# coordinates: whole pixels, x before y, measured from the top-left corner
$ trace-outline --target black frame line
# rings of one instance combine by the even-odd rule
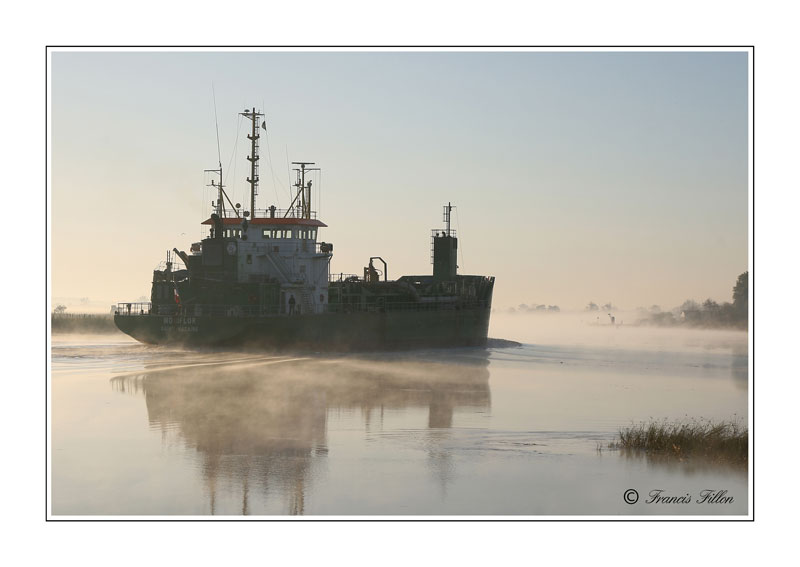
[[[48,204],[48,161],[49,157],[47,132],[49,121],[48,105],[50,101],[48,74],[50,67],[50,54],[52,49],[159,49],[163,48],[172,50],[200,48],[222,49],[235,48],[271,49],[276,48],[315,49],[408,49],[429,48],[438,50],[452,48],[471,48],[492,50],[509,48],[518,49],[581,49],[585,48],[598,49],[610,48],[619,49],[684,49],[688,48],[709,49],[747,49],[751,65],[749,84],[752,88],[752,112],[749,118],[751,149],[750,155],[751,161],[750,179],[752,190],[752,204],[753,224],[749,239],[752,253],[752,269],[749,275],[749,285],[752,296],[750,322],[751,327],[748,331],[748,355],[752,363],[752,416],[753,426],[750,434],[752,441],[750,460],[752,467],[752,480],[750,518],[702,518],[698,519],[683,517],[650,519],[644,515],[640,518],[527,518],[489,517],[485,519],[452,517],[424,518],[396,518],[382,519],[378,516],[367,518],[325,518],[313,517],[297,519],[267,517],[250,519],[238,518],[183,518],[179,517],[163,518],[70,518],[58,519],[49,517],[48,481],[49,455],[48,433],[50,424],[47,408],[48,387],[49,353],[45,352],[45,522],[52,522],[383,522],[575,522],[755,522],[755,303],[755,45],[513,45],[354,45],[340,45],[45,45],[45,211]],[[45,302],[49,288],[48,264],[50,251],[45,238]],[[50,314],[48,308],[45,329],[45,348],[50,335]],[[51,215],[47,212],[47,230],[49,230]]]

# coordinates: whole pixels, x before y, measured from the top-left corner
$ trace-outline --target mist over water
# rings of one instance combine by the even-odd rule
[[[521,342],[523,346],[336,355],[285,353],[196,351],[141,345],[122,335],[54,335],[52,345],[52,512],[56,515],[446,515],[747,514],[747,470],[697,460],[679,461],[604,449],[620,427],[648,419],[747,419],[747,333],[735,331],[704,331],[601,325],[588,314],[493,314],[489,336]],[[696,500],[703,489],[724,490],[735,500],[725,504],[645,504],[646,495],[657,488],[679,497],[690,492]],[[622,499],[627,489],[636,489],[643,499],[631,506]]]
[[[615,322],[611,324],[609,313],[592,311],[552,313],[506,313],[498,311],[492,313],[490,324],[490,336],[510,339],[529,344],[630,349],[653,351],[704,351],[744,347],[745,355],[747,351],[747,333],[739,330],[729,329],[710,329],[679,327],[657,327],[638,325],[641,315],[635,311],[613,311]]]

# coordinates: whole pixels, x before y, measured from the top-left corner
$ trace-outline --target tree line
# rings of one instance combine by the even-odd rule
[[[748,329],[749,298],[749,272],[747,271],[739,275],[732,291],[732,301],[719,303],[710,298],[702,302],[689,299],[679,306],[669,311],[662,312],[657,306],[651,307],[646,317],[640,320],[640,324],[652,324],[662,326],[682,325],[694,327],[727,327]]]

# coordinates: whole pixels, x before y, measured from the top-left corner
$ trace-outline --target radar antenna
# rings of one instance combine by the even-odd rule
[[[308,168],[307,165],[314,165],[314,162],[292,162],[293,165],[299,165],[301,168],[293,168],[297,173],[297,180],[293,186],[296,188],[297,192],[284,217],[288,216],[290,212],[294,211],[296,218],[311,219],[311,207],[312,181],[305,182],[305,173],[309,171],[319,171],[321,168]]]

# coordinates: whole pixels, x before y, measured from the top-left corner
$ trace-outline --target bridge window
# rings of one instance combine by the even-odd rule
[[[303,228],[305,229],[298,229],[296,233],[298,238],[305,240],[309,240],[316,241],[316,228],[307,228],[309,229]]]
[[[295,238],[308,239],[315,239],[316,229],[309,230],[277,229],[263,229],[262,232],[263,238],[268,239],[291,239]]]

